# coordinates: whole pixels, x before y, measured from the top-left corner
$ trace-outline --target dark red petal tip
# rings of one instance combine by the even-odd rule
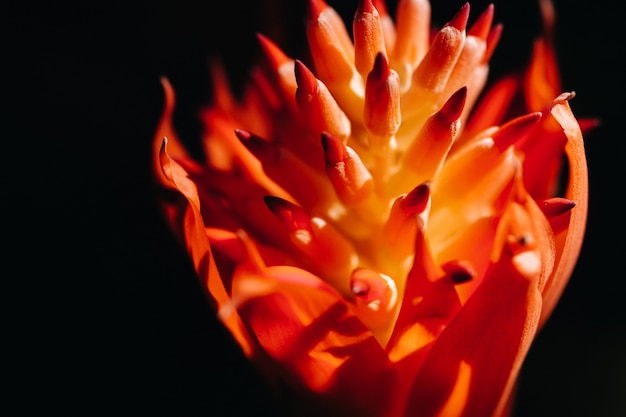
[[[372,13],[374,10],[374,6],[372,0],[359,0],[357,11],[357,13],[361,14],[364,13]]]
[[[300,207],[290,202],[279,197],[269,195],[264,197],[264,202],[269,209],[281,222],[290,232],[303,229],[310,230],[310,217],[306,211]]]
[[[538,123],[542,116],[542,112],[533,112],[516,118],[509,121],[500,127],[500,129],[493,134],[494,143],[501,149],[505,149],[523,140],[532,130]]]
[[[253,135],[249,131],[241,129],[235,129],[234,131],[236,135],[241,141],[245,141],[250,139]]]
[[[577,205],[575,201],[559,197],[552,198],[546,199],[540,202],[539,206],[546,217],[549,218],[555,217],[568,211],[572,209]]]
[[[470,280],[474,277],[476,273],[474,269],[470,263],[466,261],[458,260],[453,260],[445,263],[441,265],[442,270],[445,272],[447,277],[455,284],[460,284],[466,282]]]
[[[369,76],[373,81],[378,82],[382,82],[389,77],[390,69],[388,61],[384,54],[380,51],[376,56],[373,68]]]
[[[345,146],[340,139],[333,135],[327,132],[324,132],[321,134],[322,144],[324,151],[325,159],[328,165],[333,166],[338,163],[343,162],[346,156],[346,151]]]
[[[459,119],[464,108],[467,95],[467,86],[462,87],[453,94],[439,111],[439,115],[443,117],[447,122],[449,124],[454,122]]]
[[[454,27],[460,31],[464,31],[466,28],[469,16],[470,10],[470,5],[467,1],[460,9],[452,19],[445,25]]]
[[[491,26],[493,21],[494,11],[494,4],[491,2],[470,28],[468,31],[468,35],[475,36],[482,39],[486,39],[490,31]]]
[[[416,187],[408,193],[403,201],[403,207],[407,215],[416,215],[422,213],[427,207],[430,195],[430,188],[429,183],[422,183]]]
[[[306,2],[306,9],[307,15],[309,19],[317,19],[322,11],[324,10],[325,6],[325,2],[322,0],[310,0]]]
[[[313,73],[309,69],[306,65],[299,60],[295,60],[294,68],[295,72],[296,81],[299,89],[306,92],[310,93],[314,93],[317,89],[317,80]]]

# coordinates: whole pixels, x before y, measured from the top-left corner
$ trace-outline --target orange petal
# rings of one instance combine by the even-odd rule
[[[469,14],[469,3],[465,3],[449,23],[444,26],[438,33],[430,46],[430,48],[412,75],[412,82],[420,88],[434,93],[438,93],[443,89],[449,78],[459,57],[462,52],[466,37],[465,30]]]
[[[475,36],[482,39],[486,40],[489,36],[493,19],[494,11],[494,6],[492,2],[485,9],[476,20],[473,25],[469,28],[467,32],[468,36]]]
[[[338,138],[331,134],[324,132],[322,135],[322,144],[325,152],[326,168],[326,173],[336,192],[340,199],[347,205],[356,205],[371,196],[374,190],[374,185],[372,176],[365,166],[356,152],[349,147],[344,145]]]
[[[448,96],[464,86],[470,86],[471,81],[486,78],[487,72],[484,57],[486,49],[486,41],[476,36],[467,35],[462,50],[456,62],[448,80],[442,92],[442,96]],[[470,93],[476,97],[483,88],[483,84],[472,85]],[[480,77],[476,77],[477,73]]]
[[[416,137],[408,146],[402,162],[401,168],[391,180],[390,189],[391,194],[402,192],[415,185],[433,180],[441,167],[460,129],[460,116],[465,104],[467,88],[463,87],[450,96],[443,106],[426,120]]]
[[[551,3],[549,0],[540,2],[542,6],[544,29],[544,37],[535,41],[531,62],[525,76],[525,96],[527,108],[531,111],[542,111],[561,91],[561,85],[556,56],[552,42],[552,22],[553,18],[551,8]]]
[[[285,228],[293,245],[305,258],[305,263],[325,280],[330,283],[348,299],[352,298],[352,293],[349,281],[352,272],[358,264],[358,255],[351,242],[332,226],[319,217],[313,217],[304,209],[292,203],[276,197],[266,196],[264,201],[268,208],[281,222]]]
[[[238,310],[263,350],[277,365],[272,369],[296,385],[316,393],[316,402],[341,410],[348,403],[351,408],[350,412],[366,416],[380,415],[386,407],[384,391],[392,388],[387,375],[388,362],[385,354],[372,334],[355,315],[339,294],[314,275],[296,268],[283,266],[263,268],[240,268],[235,279],[242,281],[243,290],[251,292],[245,301],[238,306]]]
[[[360,320],[370,329],[381,345],[384,345],[388,340],[399,305],[399,296],[397,287],[394,280],[388,276],[372,270],[363,268],[357,268],[353,271],[350,281],[351,289],[354,295],[354,299],[356,308],[355,311]]]
[[[323,0],[307,0],[307,37],[315,68],[319,77],[326,83],[349,82],[355,72],[354,61],[354,47],[350,36],[340,15]]]
[[[411,75],[427,52],[430,45],[431,11],[431,6],[429,1],[425,0],[403,0],[398,3],[396,14],[397,20],[395,42],[391,59],[391,66],[399,73],[402,86],[404,92],[410,84]]]
[[[373,5],[377,10],[379,14],[381,22],[381,26],[383,31],[383,35],[386,49],[388,54],[392,54],[395,47],[396,41],[396,28],[395,23],[388,11],[385,0],[373,0]]]
[[[415,137],[423,122],[434,112],[440,108],[453,92],[445,90],[451,75],[462,52],[465,41],[465,26],[469,9],[466,4],[452,20],[437,33],[428,51],[415,70],[412,75],[410,88],[404,93],[401,100],[402,108],[402,118],[403,122],[398,133],[398,141],[400,149],[404,149],[410,139]]]
[[[263,172],[260,178],[253,173],[246,171],[246,167],[236,164],[232,171],[223,172],[207,168],[202,173],[191,173],[193,181],[199,185],[198,190],[202,205],[201,212],[207,226],[228,227],[233,230],[244,228],[255,238],[272,244],[278,247],[284,247],[288,242],[287,235],[275,232],[280,229],[280,224],[264,204],[263,197],[269,194],[285,199],[292,200],[294,199],[280,187],[267,178]],[[220,222],[226,220],[225,224]]]
[[[454,142],[453,151],[460,149],[468,143],[474,137],[480,132],[490,127],[500,125],[505,118],[510,105],[521,86],[521,80],[516,76],[507,76],[498,80],[488,89],[483,93],[483,97],[473,109],[471,118],[469,118],[461,136]]]
[[[520,142],[528,136],[536,126],[542,116],[542,112],[534,112],[511,120],[500,126],[498,130],[493,133],[493,139],[496,146],[502,151],[512,145],[520,146]]]
[[[497,215],[480,218],[462,228],[459,232],[437,245],[433,241],[433,252],[437,254],[436,259],[438,263],[446,265],[452,262],[467,262],[475,272],[474,279],[463,282],[458,282],[455,288],[462,303],[465,303],[480,284],[489,266],[489,259],[494,241],[494,237],[500,215]]]
[[[383,54],[379,53],[376,57],[373,68],[367,77],[363,120],[370,135],[369,146],[372,152],[388,152],[395,147],[395,135],[401,123],[399,80],[397,73],[389,68],[387,60]]]
[[[542,299],[539,287],[545,273],[542,260],[543,248],[531,246],[513,250],[505,245],[499,260],[489,268],[483,282],[433,343],[414,381],[405,413],[407,417],[419,410],[420,415],[445,417],[449,415],[470,416],[498,415],[507,404],[521,366],[536,333],[542,306]],[[545,229],[540,211],[532,209],[532,201],[528,200],[531,205],[524,208],[513,201],[511,208],[518,207],[508,220],[502,220],[507,233],[518,233],[517,221],[526,219],[530,228],[539,232]]]
[[[182,167],[169,157],[166,151],[167,140],[164,140],[160,152],[160,159],[162,172],[169,188],[178,192],[185,199],[178,199],[166,200],[165,207],[171,227],[184,242],[185,246],[200,280],[206,285],[210,296],[210,300],[214,305],[216,311],[229,303],[230,299],[218,272],[205,231],[204,223],[199,211],[199,198],[195,187]],[[234,314],[222,320],[241,347],[245,354],[251,356],[254,351],[254,345],[238,314]]]
[[[296,99],[299,108],[310,128],[317,137],[326,131],[346,141],[349,136],[351,129],[351,125],[349,120],[332,95],[323,82],[317,79],[309,69],[300,61],[296,59],[295,64],[295,73],[298,86],[296,93]]]
[[[256,34],[262,50],[267,58],[270,67],[273,72],[278,87],[277,90],[281,93],[283,102],[291,113],[297,113],[297,107],[295,101],[295,94],[297,87],[295,76],[293,69],[294,65],[294,60],[286,55],[279,47],[268,38],[260,34]]]
[[[519,158],[511,148],[501,153],[489,138],[474,144],[449,158],[432,184],[432,193],[433,205],[441,201],[441,206],[431,212],[428,229],[429,236],[434,245],[440,248],[449,240],[480,218],[488,218],[498,215],[503,208],[503,203],[507,198],[507,191],[512,185],[521,166]]]
[[[414,252],[414,243],[418,230],[425,230],[427,220],[431,205],[430,190],[428,183],[422,183],[408,193],[400,195],[393,203],[386,223],[383,230],[383,234],[386,243],[389,249],[389,254],[386,255],[391,263],[403,263],[408,256],[412,256]]]
[[[476,416],[497,415],[497,411],[505,404],[523,361],[536,332],[541,306],[541,297],[536,286],[537,276],[526,276],[516,269],[512,257],[507,255],[494,265],[479,288],[435,341],[413,384],[405,414],[409,417],[419,410],[420,415],[444,417],[448,415]]]
[[[552,197],[560,193],[561,173],[563,165],[563,150],[567,139],[556,122],[546,113],[533,133],[526,138],[520,145],[520,149],[524,152],[524,180],[526,188],[535,199],[543,199]]]
[[[422,231],[418,231],[415,241],[415,256],[413,266],[406,280],[406,287],[403,293],[402,302],[396,324],[386,349],[392,361],[397,362],[435,340],[461,306],[455,291],[453,281],[445,278],[446,274],[437,266],[428,243]],[[417,366],[418,362],[412,365]]]
[[[337,203],[334,191],[328,182],[324,174],[315,170],[308,164],[282,145],[266,140],[245,130],[237,129],[235,133],[245,147],[260,161],[264,171],[268,176],[291,195],[302,205],[316,212],[328,210],[330,206]],[[307,184],[307,187],[302,187],[302,184]]]
[[[355,56],[355,66],[363,78],[366,78],[368,73],[372,70],[377,54],[381,54],[386,57],[386,50],[384,40],[381,18],[371,0],[360,0],[358,7],[353,20],[353,32]]]
[[[576,264],[583,243],[587,220],[588,206],[588,176],[587,163],[582,134],[577,121],[570,108],[568,100],[573,95],[565,93],[555,99],[551,113],[562,128],[567,140],[565,150],[569,163],[569,181],[567,185],[565,196],[568,199],[576,202],[576,207],[572,208],[568,228],[557,236],[557,262],[555,270],[546,285],[543,296],[545,305],[541,316],[541,326],[547,320],[559,299]]]
[[[364,88],[363,78],[356,69],[354,61],[355,57],[354,47],[349,33],[346,28],[343,20],[335,10],[322,0],[308,0],[306,31],[310,52],[317,77],[322,81],[351,120],[361,124]]]

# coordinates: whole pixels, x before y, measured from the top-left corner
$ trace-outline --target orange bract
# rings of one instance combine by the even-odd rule
[[[587,172],[582,133],[568,103],[575,94],[559,92],[558,73],[549,34],[553,19],[551,7],[543,7],[547,36],[538,42],[525,76],[511,76],[496,82],[485,93],[489,60],[500,36],[501,25],[492,26],[495,7],[489,5],[468,29],[469,3],[431,37],[430,4],[424,0],[400,0],[394,21],[381,1],[361,0],[354,18],[352,39],[337,12],[322,0],[308,0],[306,35],[313,60],[311,67],[284,54],[268,37],[258,36],[267,60],[254,69],[242,99],[235,99],[219,66],[214,66],[214,101],[204,114],[206,165],[191,159],[176,136],[171,120],[174,92],[165,78],[166,110],[155,137],[155,173],[165,192],[162,201],[169,223],[187,249],[200,278],[205,282],[215,310],[247,355],[273,376],[295,382],[296,390],[315,394],[332,411],[362,416],[493,416],[506,414],[519,369],[536,333],[553,310],[574,267],[583,240],[587,211]],[[527,107],[516,111],[508,106],[521,94]],[[568,169],[567,184],[560,185],[561,170]]]

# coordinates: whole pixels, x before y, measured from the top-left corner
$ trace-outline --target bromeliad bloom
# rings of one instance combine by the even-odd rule
[[[165,79],[166,109],[156,135],[155,167],[169,224],[186,248],[215,310],[246,355],[271,377],[288,383],[296,393],[313,396],[330,414],[368,416],[499,416],[507,414],[519,370],[533,339],[554,308],[573,269],[582,244],[587,212],[587,172],[581,127],[568,105],[575,93],[561,91],[551,36],[553,14],[550,3],[541,1],[546,35],[537,41],[527,70],[492,83],[487,92],[488,63],[502,29],[493,23],[494,7],[490,4],[469,26],[470,6],[466,3],[446,25],[433,31],[428,0],[400,0],[393,20],[382,0],[360,0],[353,20],[352,37],[337,12],[322,0],[308,0],[306,28],[312,63],[290,58],[269,37],[257,35],[266,59],[254,69],[241,99],[236,99],[220,66],[214,66],[214,101],[203,115],[205,162],[192,160],[177,137],[171,121],[174,104],[174,91]]]

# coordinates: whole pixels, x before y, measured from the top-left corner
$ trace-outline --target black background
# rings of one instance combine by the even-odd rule
[[[159,215],[150,180],[150,143],[164,102],[158,77],[167,75],[177,92],[176,125],[192,152],[199,149],[198,109],[210,98],[207,63],[210,56],[222,56],[234,81],[240,80],[257,53],[254,32],[261,31],[277,41],[290,56],[301,57],[304,50],[304,2],[286,1],[199,2],[166,0],[153,2],[99,2],[71,3],[4,2],[2,17],[2,155],[2,210],[4,222],[4,318],[5,376],[11,388],[5,394],[13,415],[30,415],[35,409],[84,415],[105,413],[228,416],[276,414],[285,400],[274,400],[213,317],[189,263]],[[598,117],[603,124],[586,137],[591,186],[588,231],[580,261],[559,305],[532,347],[521,378],[515,417],[570,416],[626,416],[626,309],[622,304],[624,235],[620,197],[624,188],[625,138],[620,128],[624,79],[620,67],[624,52],[618,9],[605,0],[587,3],[557,1],[557,43],[564,91],[575,90],[578,96],[570,103],[577,117]],[[495,20],[505,24],[503,37],[492,60],[492,76],[516,69],[525,63],[540,23],[536,1],[496,2]],[[444,24],[461,6],[461,1],[434,1],[433,14],[436,23]],[[356,0],[330,2],[350,20],[356,5]],[[476,16],[488,2],[471,2],[472,16]],[[285,23],[293,36],[279,38],[280,29]]]

